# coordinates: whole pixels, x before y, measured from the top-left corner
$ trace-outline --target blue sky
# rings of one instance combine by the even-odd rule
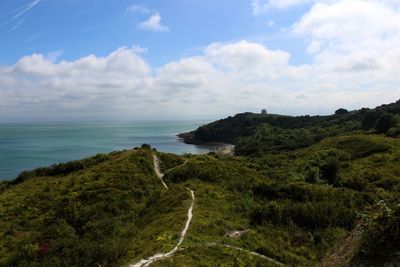
[[[112,1],[78,0],[0,0],[0,121],[165,119],[217,118],[239,112],[254,111],[266,108],[272,112],[288,114],[327,114],[342,106],[351,109],[394,101],[400,97],[399,79],[394,70],[399,68],[400,54],[398,47],[400,40],[400,3],[395,0],[210,0],[116,0]]]
[[[190,55],[211,43],[217,41],[226,42],[243,39],[252,40],[268,43],[269,47],[283,49],[293,52],[294,56],[292,60],[296,63],[304,63],[309,59],[304,52],[305,43],[301,44],[297,40],[282,36],[280,29],[289,26],[299,18],[305,8],[284,10],[273,12],[260,16],[254,16],[248,0],[236,0],[233,5],[231,0],[220,0],[216,1],[204,0],[127,1],[123,0],[111,1],[100,1],[90,0],[82,1],[66,0],[62,1],[50,0],[43,0],[17,19],[12,19],[19,11],[11,12],[32,2],[24,0],[1,0],[1,13],[0,18],[1,24],[12,22],[0,28],[0,64],[13,64],[22,56],[37,53],[46,54],[55,51],[62,51],[62,59],[73,60],[88,54],[104,56],[121,46],[135,44],[149,50],[144,56],[151,64],[159,66],[177,58]],[[167,27],[169,31],[157,32],[140,29],[137,25],[155,13],[159,13],[162,19],[161,23]],[[144,10],[129,10],[133,6],[142,7]],[[273,26],[267,25],[273,22]]]

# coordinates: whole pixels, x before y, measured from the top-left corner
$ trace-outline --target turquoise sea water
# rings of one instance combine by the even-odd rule
[[[47,166],[51,164],[79,159],[101,153],[133,148],[144,143],[150,144],[158,150],[180,154],[187,153],[202,153],[207,152],[209,148],[185,144],[179,141],[175,134],[196,129],[203,122],[163,121],[145,122],[69,123],[63,124],[59,123],[45,124],[0,124],[0,180],[7,180],[15,178],[22,171]]]

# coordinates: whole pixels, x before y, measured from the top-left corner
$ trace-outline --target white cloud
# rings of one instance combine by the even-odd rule
[[[309,3],[316,2],[316,0],[252,0],[251,2],[253,10],[254,15],[258,15],[267,11],[271,9],[277,8],[278,9],[282,9],[295,6]]]
[[[400,77],[397,72],[400,67],[400,3],[390,0],[374,0],[368,1],[352,0],[317,2],[287,31],[308,43],[308,52],[312,59],[310,63],[299,66],[291,64],[291,56],[289,52],[277,49],[270,49],[264,44],[247,41],[224,43],[212,43],[195,55],[170,62],[156,69],[152,68],[139,54],[147,50],[140,47],[120,48],[104,57],[91,55],[72,61],[60,61],[57,56],[34,54],[22,58],[12,66],[0,67],[0,122],[12,118],[40,120],[72,118],[89,119],[166,119],[223,116],[246,111],[257,111],[264,107],[272,112],[290,114],[330,113],[340,107],[351,109],[367,106],[371,107],[384,103],[392,102],[400,98]]]
[[[162,32],[163,31],[169,31],[169,28],[161,24],[161,21],[162,19],[159,13],[155,13],[147,20],[138,24],[138,28],[143,30],[158,31]]]
[[[142,5],[132,5],[128,7],[127,6],[127,11],[134,13],[138,12],[144,14],[149,14],[150,12],[150,10],[146,7]]]
[[[353,59],[361,65],[349,65],[351,71],[339,72],[329,68],[321,62],[302,66],[294,66],[289,63],[290,55],[284,51],[269,49],[262,44],[245,41],[230,43],[212,43],[199,55],[168,63],[155,70],[138,54],[138,47],[120,48],[104,57],[90,55],[74,61],[61,61],[57,64],[44,55],[35,54],[21,58],[14,66],[0,67],[0,121],[13,119],[28,120],[101,119],[165,119],[221,116],[246,111],[256,111],[265,107],[273,112],[288,113],[310,113],[331,112],[341,106],[351,109],[393,101],[400,97],[399,78],[395,76],[389,77],[376,62],[365,59]],[[370,69],[366,73],[363,68]]]
[[[244,79],[252,79],[252,80],[269,78],[273,79],[279,76],[283,70],[287,68],[290,55],[286,52],[278,50],[272,51],[260,44],[243,41],[240,42],[229,44],[214,43],[207,47],[205,51],[206,55],[215,65],[234,73],[239,77],[240,76]]]
[[[395,6],[394,2],[390,1],[376,1],[346,0],[333,3],[316,3],[298,22],[293,25],[293,33],[310,40],[308,51],[313,57],[314,64],[327,69],[339,71],[373,71],[380,69],[383,75],[393,75],[393,70],[400,67],[400,50],[396,44],[400,44],[400,2]]]

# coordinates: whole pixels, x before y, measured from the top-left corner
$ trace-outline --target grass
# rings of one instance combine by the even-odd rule
[[[267,153],[254,157],[223,157],[213,154],[180,156],[143,149],[124,151],[103,156],[101,160],[86,160],[72,164],[26,173],[20,182],[1,184],[0,193],[0,266],[124,266],[155,254],[168,252],[176,245],[187,218],[187,210],[191,202],[187,186],[195,192],[196,198],[193,212],[194,216],[186,238],[179,250],[173,257],[157,262],[152,266],[276,266],[273,262],[254,255],[248,251],[256,252],[287,265],[300,266],[315,266],[345,237],[364,216],[376,217],[369,225],[359,257],[366,258],[374,251],[391,249],[399,237],[392,233],[398,221],[394,215],[373,213],[377,200],[383,200],[393,209],[398,204],[400,175],[400,144],[398,139],[376,135],[354,134],[327,138],[312,146],[291,151]],[[170,189],[163,188],[153,169],[153,152],[159,156],[163,173],[174,167],[163,177]],[[237,230],[246,231],[241,238],[227,237],[225,233]],[[327,179],[326,166],[332,163],[334,181]],[[383,236],[387,245],[379,243],[372,236]],[[386,222],[388,226],[382,228],[380,222]],[[178,168],[174,168],[185,162],[189,162]],[[240,251],[232,247],[245,249]]]

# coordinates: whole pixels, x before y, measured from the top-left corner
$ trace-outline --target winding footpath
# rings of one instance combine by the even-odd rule
[[[180,238],[176,246],[170,251],[166,253],[159,253],[147,258],[142,259],[134,264],[129,265],[129,267],[145,267],[157,261],[163,260],[172,256],[178,251],[180,246],[183,242],[186,236],[192,220],[193,216],[193,210],[195,199],[195,195],[194,191],[189,188],[187,189],[191,194],[192,201],[187,213],[187,219],[184,228],[181,233]],[[223,247],[244,252],[249,254],[255,256],[262,258],[265,260],[280,266],[285,265],[273,259],[261,254],[245,249],[238,247],[233,246],[226,244],[209,243],[205,246],[212,247]],[[160,169],[160,159],[153,153],[153,162],[154,170],[157,176],[160,180],[164,188],[168,190],[169,189],[167,185],[163,179],[165,173],[169,172],[177,168],[182,167],[188,163],[187,159],[183,164],[182,164],[166,171],[163,174]]]
[[[161,172],[160,167],[160,161],[158,157],[154,154],[153,155],[153,162],[154,170],[157,176],[160,180],[162,184],[167,190],[169,189],[165,182],[164,182],[163,178],[165,174]]]
[[[183,242],[189,228],[193,215],[193,208],[195,200],[195,193],[189,188],[187,188],[191,194],[192,202],[188,210],[187,216],[187,220],[184,228],[181,233],[179,241],[175,247],[170,251],[166,253],[160,253],[152,256],[148,258],[145,258],[136,263],[128,266],[133,267],[137,267],[148,266],[153,263],[157,261],[165,259],[172,256],[179,248],[182,243]],[[153,155],[153,159],[154,169],[157,176],[161,181],[162,185],[168,190],[168,186],[166,184],[163,179],[164,174],[160,170],[160,162],[159,158],[155,155]],[[183,166],[188,162],[186,160],[185,163],[181,165],[172,169]]]
[[[249,250],[234,246],[226,244],[208,243],[207,246],[210,247],[223,247],[228,248],[239,251],[244,252],[251,255],[262,258],[263,259],[270,262],[280,266],[284,266],[284,264],[277,261],[264,255]]]

